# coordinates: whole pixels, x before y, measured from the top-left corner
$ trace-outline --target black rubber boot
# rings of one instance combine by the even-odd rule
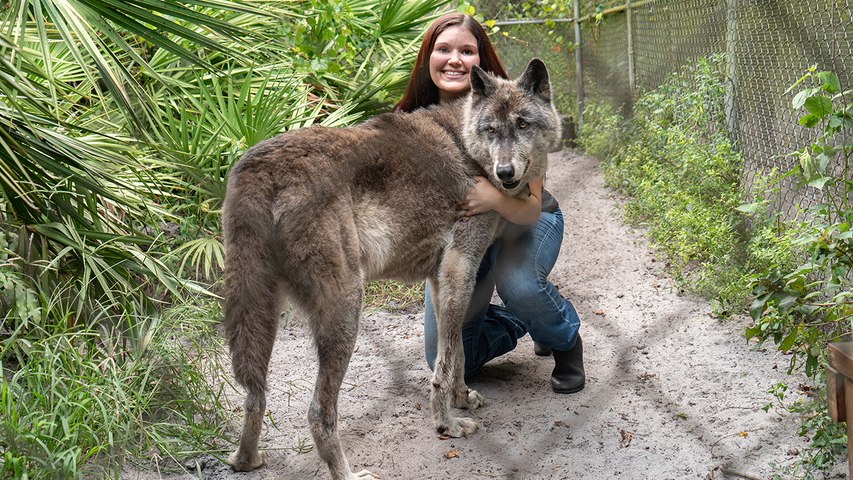
[[[538,343],[534,342],[534,353],[538,356],[550,356],[552,352],[552,350],[550,347],[546,347]]]
[[[583,364],[583,343],[579,335],[575,345],[571,350],[563,352],[554,350],[553,353],[555,360],[555,367],[552,373],[551,380],[552,389],[555,393],[568,394],[574,393],[583,389],[585,385],[585,374]]]

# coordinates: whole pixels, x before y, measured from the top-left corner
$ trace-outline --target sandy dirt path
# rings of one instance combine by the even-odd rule
[[[566,231],[560,258],[551,277],[564,296],[572,300],[581,315],[588,381],[584,391],[571,395],[555,395],[548,385],[554,359],[535,357],[530,337],[525,337],[514,351],[492,362],[469,385],[485,395],[487,405],[470,415],[480,423],[482,429],[470,438],[441,440],[430,425],[428,399],[429,372],[422,355],[422,318],[419,310],[398,314],[366,312],[340,400],[340,433],[353,470],[367,468],[384,479],[684,479],[771,478],[774,464],[788,465],[805,443],[796,434],[797,420],[760,409],[770,399],[766,389],[780,380],[795,386],[803,379],[786,375],[788,358],[769,349],[759,350],[742,338],[745,319],[722,321],[711,317],[708,302],[679,293],[651,253],[642,231],[627,226],[620,221],[618,197],[604,186],[597,160],[568,151],[551,155],[547,186],[560,203],[566,219]],[[311,442],[306,416],[316,369],[310,343],[297,313],[279,334],[271,367],[268,411],[275,424],[267,420],[261,441],[268,450],[269,465],[255,472],[239,475],[212,457],[193,460],[193,474],[168,474],[153,468],[144,473],[128,471],[124,478],[295,479],[330,478],[316,451],[299,452],[300,446]],[[239,414],[235,414],[233,439],[238,438]],[[235,405],[242,404],[242,392],[233,393]]]

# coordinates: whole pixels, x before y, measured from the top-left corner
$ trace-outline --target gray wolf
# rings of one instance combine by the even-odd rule
[[[409,113],[387,113],[350,128],[311,127],[286,133],[252,146],[230,171],[222,217],[226,251],[224,305],[226,330],[235,378],[247,391],[244,424],[238,448],[227,460],[238,472],[259,468],[266,460],[257,447],[266,403],[267,372],[283,302],[286,297],[307,316],[317,353],[319,370],[308,419],[318,453],[328,465],[333,479],[376,478],[367,470],[354,475],[344,455],[337,428],[338,394],[355,345],[365,283],[373,279],[395,279],[409,283],[428,279],[433,293],[439,333],[438,357],[431,383],[430,403],[434,428],[443,434],[458,438],[475,432],[479,426],[469,418],[451,416],[451,407],[475,409],[484,404],[483,396],[465,385],[461,327],[481,258],[502,227],[503,220],[495,211],[464,218],[455,209],[473,183],[473,175],[482,175],[507,194],[525,198],[529,195],[528,179],[546,174],[547,154],[560,139],[560,121],[552,103],[548,70],[543,62],[533,58],[521,76],[513,81],[494,77],[478,67],[471,72],[471,91],[466,98]]]

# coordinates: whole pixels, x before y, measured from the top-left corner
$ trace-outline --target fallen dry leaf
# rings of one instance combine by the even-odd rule
[[[620,429],[620,435],[621,437],[620,446],[624,448],[629,446],[633,438],[633,433],[628,431],[624,429]]]
[[[458,451],[454,450],[450,450],[446,452],[444,456],[448,459],[460,457]]]
[[[441,440],[447,440],[451,438],[453,438],[446,434],[440,434],[438,438]]]
[[[739,436],[743,438],[747,437],[750,434],[746,431],[742,431],[738,433]]]
[[[593,314],[602,316],[606,313],[604,311],[600,309],[593,310]]]

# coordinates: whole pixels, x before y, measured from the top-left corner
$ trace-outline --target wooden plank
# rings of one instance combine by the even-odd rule
[[[846,411],[853,412],[853,342],[843,342],[841,343],[832,343],[828,345],[829,360],[830,366],[827,373],[828,398],[830,414],[835,421],[846,421]],[[853,479],[853,421],[847,421],[848,445],[848,478]]]
[[[849,379],[853,379],[853,342],[843,342],[839,343],[830,343],[828,347],[830,365],[837,371]]]
[[[848,444],[848,479],[853,479],[853,448],[851,448],[851,441],[853,441],[853,421],[847,422]],[[853,412],[853,382],[846,378],[844,388],[846,401],[845,403],[847,411]]]
[[[845,382],[845,376],[830,366],[827,369],[827,399],[829,412],[832,419],[837,422],[846,422]]]

